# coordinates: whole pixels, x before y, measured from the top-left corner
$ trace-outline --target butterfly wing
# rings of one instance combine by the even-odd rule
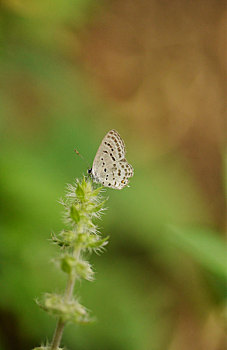
[[[92,174],[95,181],[102,183],[106,187],[110,187],[116,189],[121,189],[127,185],[129,181],[129,178],[133,176],[133,167],[129,164],[125,158],[125,146],[124,142],[118,132],[114,130],[110,130],[105,136],[101,143],[94,160],[92,168]]]

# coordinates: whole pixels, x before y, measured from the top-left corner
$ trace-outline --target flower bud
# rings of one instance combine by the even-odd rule
[[[60,258],[61,264],[61,269],[65,272],[69,274],[73,273],[73,272],[75,269],[75,267],[77,263],[76,259],[73,256],[65,254],[66,255],[64,255]]]

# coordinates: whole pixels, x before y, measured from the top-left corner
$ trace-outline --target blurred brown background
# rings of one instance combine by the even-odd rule
[[[180,149],[188,164],[189,169],[202,189],[211,209],[214,222],[218,227],[223,227],[225,208],[222,174],[222,160],[225,135],[226,59],[226,9],[224,1],[200,1],[196,2],[184,1],[113,1],[98,13],[95,18],[79,36],[79,41],[81,46],[80,57],[82,63],[86,67],[88,74],[94,78],[94,83],[99,85],[104,97],[112,102],[117,111],[124,119],[125,125],[130,124],[129,128],[135,130],[136,136],[140,135],[148,148],[151,144],[158,148],[158,156],[168,153],[174,148]],[[144,161],[151,161],[152,155],[147,152]]]

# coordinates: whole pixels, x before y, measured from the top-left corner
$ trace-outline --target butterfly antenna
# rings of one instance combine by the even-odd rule
[[[89,165],[86,159],[81,155],[79,151],[75,148],[74,151],[86,164],[89,169]]]

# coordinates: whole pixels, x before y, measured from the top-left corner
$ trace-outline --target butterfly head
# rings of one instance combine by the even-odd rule
[[[87,170],[87,173],[90,174],[92,173],[92,168],[91,168]]]

